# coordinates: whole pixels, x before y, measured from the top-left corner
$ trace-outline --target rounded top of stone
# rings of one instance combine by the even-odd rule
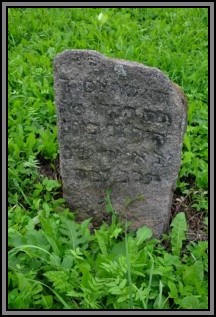
[[[141,63],[118,58],[109,57],[95,50],[79,49],[67,49],[62,52],[56,55],[55,60],[54,58],[55,63],[63,59],[71,57],[74,55],[79,55],[83,57],[91,56],[94,57],[94,56],[100,58],[104,60],[107,60],[122,64],[129,67],[134,66],[151,70],[160,71],[158,72],[162,73],[158,68],[145,65]]]

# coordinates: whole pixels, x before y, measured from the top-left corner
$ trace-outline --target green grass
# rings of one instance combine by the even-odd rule
[[[90,220],[78,225],[74,220],[74,216],[65,206],[65,202],[61,197],[61,183],[56,179],[50,179],[39,173],[40,161],[46,159],[54,170],[54,161],[58,156],[57,130],[53,83],[53,59],[57,53],[70,48],[96,50],[108,56],[131,60],[159,68],[182,87],[188,98],[188,125],[183,147],[181,168],[179,173],[178,190],[183,197],[189,196],[197,213],[203,212],[208,218],[208,39],[208,13],[206,8],[140,8],[136,9],[112,8],[61,8],[24,8],[20,9],[8,8],[8,186],[9,190],[8,201],[9,259],[8,286],[9,308],[55,309],[76,308],[110,309],[125,308],[156,309],[207,308],[208,289],[207,267],[207,253],[208,243],[204,241],[185,243],[187,224],[184,213],[179,213],[173,221],[170,232],[165,238],[169,246],[165,248],[163,242],[152,238],[149,229],[145,227],[134,233],[124,234],[125,230],[113,213],[111,226],[103,224],[98,230],[89,231]],[[107,212],[114,213],[109,196],[107,196]]]

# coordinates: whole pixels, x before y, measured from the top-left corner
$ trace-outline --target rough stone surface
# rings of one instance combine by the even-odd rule
[[[131,229],[136,229],[141,226],[146,225],[152,228],[155,236],[159,236],[166,230],[168,225],[174,188],[178,177],[183,139],[186,126],[186,100],[180,90],[158,69],[145,66],[135,62],[108,58],[95,51],[87,50],[67,50],[56,56],[54,63],[55,85],[55,99],[57,107],[58,127],[58,136],[60,148],[60,164],[64,196],[72,210],[76,210],[81,220],[90,217],[96,218],[105,213],[105,194],[108,188],[112,191],[111,196],[112,205],[121,218],[129,221]]]

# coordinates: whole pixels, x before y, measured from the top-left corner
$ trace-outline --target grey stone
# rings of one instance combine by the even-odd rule
[[[145,66],[136,62],[108,58],[95,51],[87,50],[67,50],[55,57],[54,66],[55,88],[55,99],[57,107],[58,129],[58,137],[60,149],[60,164],[64,196],[72,210],[76,210],[80,220],[90,217],[98,220],[105,211],[105,198],[107,189],[111,190],[111,202],[121,220],[128,220],[132,231],[145,224],[153,229],[154,236],[160,236],[168,227],[173,194],[180,166],[183,137],[186,126],[186,101],[182,92],[159,69]]]

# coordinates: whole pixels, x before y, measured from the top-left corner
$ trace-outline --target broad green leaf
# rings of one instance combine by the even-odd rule
[[[24,244],[26,244],[26,238],[17,230],[13,228],[9,228],[8,231],[8,246],[11,247],[15,247],[20,246]]]
[[[126,254],[125,246],[125,242],[124,241],[120,241],[120,242],[114,244],[113,249],[112,247],[111,254],[112,254],[116,257],[118,257],[122,255],[125,256]]]
[[[185,214],[184,212],[181,212],[176,215],[171,224],[172,229],[171,232],[171,241],[172,251],[174,255],[179,255],[181,251],[182,247],[182,243],[186,238],[187,224]]]
[[[103,232],[95,231],[95,236],[97,240],[98,244],[103,255],[107,256],[108,253],[107,250],[106,242],[104,234],[101,233]]]
[[[204,277],[204,273],[203,262],[201,261],[196,261],[193,265],[189,266],[185,265],[185,269],[183,273],[183,280],[184,284],[188,284],[195,285],[197,289],[198,293],[200,290],[202,293],[202,284]]]
[[[46,202],[44,202],[43,205],[43,209],[45,213],[45,217],[48,218],[50,214],[51,209],[48,203]]]
[[[66,241],[70,248],[71,249],[75,250],[78,246],[82,245],[88,241],[86,237],[84,236],[83,235],[79,228],[79,225],[73,221],[63,218],[61,220],[60,229],[59,229],[63,236],[66,236],[67,240]],[[64,241],[63,238],[62,241]]]
[[[168,285],[170,290],[169,294],[170,298],[178,298],[178,292],[176,286],[173,282],[169,281],[168,280]]]
[[[90,274],[91,268],[91,267],[89,263],[87,262],[82,262],[77,264],[82,274],[82,277],[81,282],[82,286],[87,287],[88,287],[89,284],[87,283],[90,281],[91,277],[91,272]]]
[[[58,242],[56,237],[56,233],[52,227],[51,222],[50,223],[49,219],[46,219],[41,216],[39,216],[40,221],[44,230],[44,235],[52,247],[56,255],[60,255],[60,251],[58,246]]]
[[[145,226],[140,228],[137,231],[136,236],[137,244],[138,246],[142,244],[142,242],[143,242],[152,237],[152,229]]]
[[[58,255],[54,253],[54,254],[51,255],[50,258],[49,264],[53,267],[58,268],[61,266],[61,259]]]
[[[70,269],[72,267],[73,263],[73,256],[69,254],[67,255],[66,255],[63,257],[62,264],[61,264],[63,268],[68,269]]]

